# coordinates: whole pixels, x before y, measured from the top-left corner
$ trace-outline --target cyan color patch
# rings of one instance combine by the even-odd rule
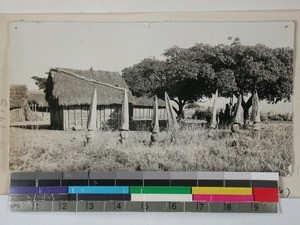
[[[71,194],[129,194],[129,187],[127,186],[69,186],[68,189],[68,193]]]

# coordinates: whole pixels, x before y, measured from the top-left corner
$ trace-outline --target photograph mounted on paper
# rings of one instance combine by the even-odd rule
[[[293,161],[293,114],[292,110],[293,88],[294,22],[285,21],[279,22],[166,22],[146,23],[26,22],[10,22],[10,137],[9,166],[12,171],[96,171],[118,170],[139,171],[155,170],[172,171],[274,171],[283,176],[290,174]]]

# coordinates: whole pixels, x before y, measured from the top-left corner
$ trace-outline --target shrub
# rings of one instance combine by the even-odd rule
[[[208,124],[209,123],[211,122],[212,114],[212,110],[209,106],[208,108],[203,110],[204,109],[199,109],[199,108],[196,110],[194,115],[193,118],[200,120],[206,120]]]
[[[269,120],[274,121],[292,121],[293,114],[291,113],[282,113],[266,112],[261,112],[260,115],[261,121],[265,121]]]

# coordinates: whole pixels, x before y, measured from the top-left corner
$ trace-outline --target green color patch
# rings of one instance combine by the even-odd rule
[[[130,193],[133,194],[191,194],[191,187],[178,187],[174,186],[170,187],[166,186],[130,186]]]

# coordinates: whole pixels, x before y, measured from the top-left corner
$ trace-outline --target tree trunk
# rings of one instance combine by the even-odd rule
[[[244,121],[244,125],[246,125],[246,121],[248,120],[249,116],[249,111],[250,107],[247,106],[243,108]]]
[[[180,100],[176,100],[172,99],[177,103],[178,107],[178,108],[177,110],[174,106],[173,108],[176,113],[178,118],[184,118],[183,112],[183,108],[186,103],[186,102],[187,101],[183,100],[178,99]]]
[[[249,110],[252,105],[252,99],[253,95],[251,95],[251,96],[246,103],[242,97],[243,116],[244,114],[244,125],[246,125],[246,123],[249,118]]]
[[[243,97],[242,98],[242,105],[241,103],[243,110],[243,115],[244,123],[246,126],[246,122],[249,117],[249,110],[252,105],[252,99],[253,95],[251,95],[251,96],[246,103]],[[238,99],[238,93],[234,93],[234,94]]]
[[[178,104],[178,110],[174,109],[176,108],[174,106],[173,108],[177,114],[178,118],[183,118],[184,117],[183,112],[183,110],[184,104]]]

